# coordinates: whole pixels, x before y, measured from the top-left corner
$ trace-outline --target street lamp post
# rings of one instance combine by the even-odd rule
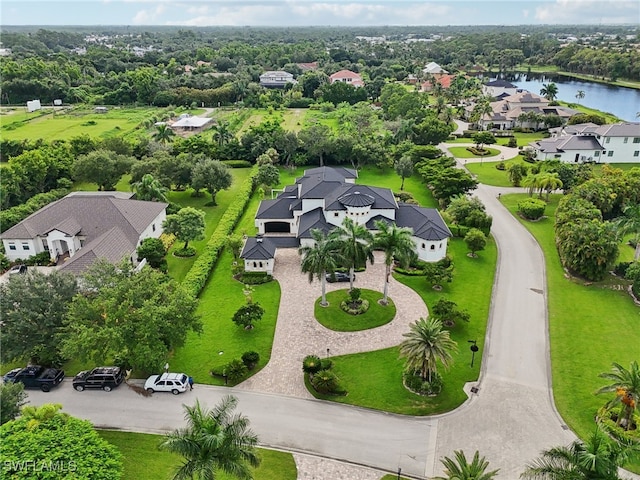
[[[472,353],[472,357],[470,367],[472,368],[474,364],[474,360],[475,354],[479,349],[479,347],[477,345],[477,341],[475,340],[468,340],[468,343],[471,343],[470,349]]]

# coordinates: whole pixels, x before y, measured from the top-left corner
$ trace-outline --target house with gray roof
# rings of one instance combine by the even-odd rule
[[[283,88],[290,84],[296,84],[297,82],[292,74],[288,72],[284,71],[267,71],[260,75],[260,85],[267,88]]]
[[[11,261],[28,258],[41,252],[49,252],[50,256],[58,265],[60,270],[79,274],[101,257],[115,264],[128,257],[133,264],[137,264],[136,249],[146,237],[158,238],[162,232],[162,225],[166,217],[166,203],[135,200],[132,193],[116,192],[72,192],[63,198],[47,205],[0,235],[4,246],[7,258]]]
[[[344,222],[347,217],[375,232],[375,221],[380,220],[395,224],[400,227],[407,227],[412,230],[418,258],[432,263],[446,257],[448,239],[453,236],[437,210],[398,202],[390,189],[356,184],[357,170],[342,168],[321,167],[306,170],[301,178],[297,179],[295,185],[288,186],[274,199],[262,200],[254,220],[261,240],[247,239],[241,256],[244,260],[246,270],[268,271],[273,269],[273,263],[267,263],[268,259],[259,259],[260,255],[270,255],[272,244],[277,248],[287,248],[313,245],[311,230],[318,229],[326,233]],[[261,270],[259,261],[263,262]]]
[[[550,138],[532,142],[528,145],[534,151],[536,160],[559,160],[566,163],[633,163],[640,166],[640,122],[625,122],[616,124],[600,125],[589,123],[565,126],[550,130],[551,136]]]

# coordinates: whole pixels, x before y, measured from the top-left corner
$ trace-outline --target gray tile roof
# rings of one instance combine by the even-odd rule
[[[354,195],[356,191],[361,195],[366,195],[375,199],[371,205],[371,209],[393,209],[397,208],[397,203],[392,191],[388,188],[372,187],[364,185],[348,184],[344,184],[338,189],[333,190],[330,194],[325,197],[325,210],[345,210],[345,205],[339,200],[349,195]]]
[[[603,136],[610,137],[640,137],[640,123],[636,122],[625,122],[627,123],[622,123],[606,125],[599,126],[596,130],[596,133]]]
[[[513,84],[507,81],[500,79],[496,80],[485,83],[486,86],[498,87],[509,88],[516,88],[516,85]]]
[[[282,196],[275,199],[269,199],[261,201],[255,217],[257,219],[288,219],[293,218],[293,211],[291,207],[292,203],[296,202],[297,198],[286,197]]]
[[[270,238],[262,236],[263,237],[248,237],[240,255],[241,258],[251,260],[268,260],[274,258],[276,249],[276,245],[272,242]]]
[[[412,228],[415,237],[429,241],[434,241],[443,240],[452,236],[452,234],[440,215],[437,210],[414,205],[401,203],[396,213],[396,225],[400,227],[407,227]]]
[[[530,143],[532,146],[544,153],[560,153],[569,150],[605,150],[594,136],[584,135],[572,135],[546,139]]]
[[[128,258],[131,253],[137,248],[137,238],[133,241],[118,227],[113,227],[98,237],[87,243],[72,257],[68,259],[60,266],[60,270],[71,273],[80,274],[98,259],[103,258],[114,264],[119,263],[124,257]]]
[[[320,207],[306,213],[300,217],[298,232],[298,238],[311,238],[311,230],[318,229],[327,234],[334,226],[326,222],[322,209]]]
[[[331,181],[339,180],[342,181],[345,179],[357,179],[358,175],[357,170],[341,167],[324,167],[320,167],[304,170],[304,176],[323,175],[324,180]]]

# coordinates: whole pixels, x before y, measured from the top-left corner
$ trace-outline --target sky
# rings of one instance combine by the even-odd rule
[[[607,24],[640,24],[640,1],[634,0],[377,0],[150,0],[0,0],[0,25],[172,25],[198,27],[213,26],[370,26],[391,25],[395,26],[472,25]]]

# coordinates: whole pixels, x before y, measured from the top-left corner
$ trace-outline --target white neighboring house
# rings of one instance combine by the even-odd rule
[[[362,77],[358,74],[354,72],[349,70],[343,69],[329,76],[329,83],[333,84],[337,82],[347,83],[355,87],[360,87],[365,86]]]
[[[296,84],[298,83],[294,78],[293,74],[285,71],[267,71],[260,76],[260,85],[267,88],[283,88],[289,84]]]
[[[144,238],[158,238],[162,232],[162,225],[166,217],[167,203],[133,200],[133,193],[115,192],[73,192],[63,198],[42,208],[0,235],[8,260],[25,259],[42,252],[48,252],[59,266],[60,270],[75,273],[81,273],[99,258],[105,258],[115,264],[127,256],[133,265],[138,264],[136,250]]]
[[[418,258],[430,262],[435,262],[446,257],[448,240],[452,235],[439,213],[436,209],[420,207],[412,204],[398,203],[390,189],[356,184],[357,172],[351,169],[343,168],[320,167],[306,170],[303,177],[297,179],[295,184],[287,187],[276,199],[262,200],[255,218],[255,224],[259,233],[259,237],[247,239],[241,255],[247,271],[273,272],[276,248],[296,248],[300,246],[312,246],[314,242],[311,235],[312,229],[318,229],[326,233],[343,223],[345,218],[349,218],[375,232],[375,221],[379,220],[411,228]]]
[[[599,125],[589,123],[566,126],[551,130],[552,137],[528,144],[534,150],[536,160],[556,159],[566,163],[633,163],[640,166],[640,123],[626,122],[617,124]]]
[[[499,80],[490,81],[482,85],[482,93],[487,96],[499,99],[504,96],[515,95],[518,90],[517,86],[507,81],[499,79]]]
[[[435,62],[431,62],[426,65],[425,66],[422,70],[423,75],[435,75],[433,76],[445,75],[449,73],[449,72],[444,69],[438,64]]]

